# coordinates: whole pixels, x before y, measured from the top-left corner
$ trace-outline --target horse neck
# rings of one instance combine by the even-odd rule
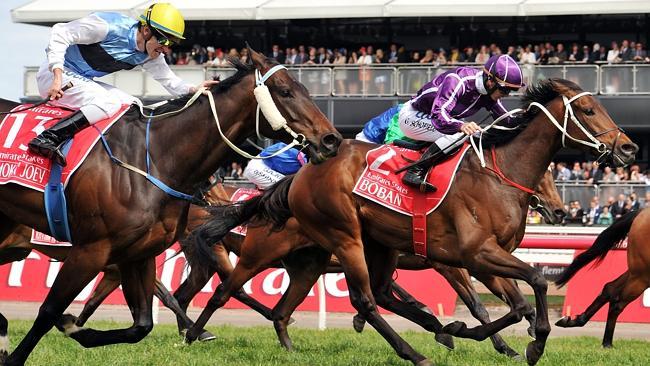
[[[224,161],[231,149],[223,140],[218,130],[209,102],[206,97],[201,97],[194,105],[178,115],[173,117],[174,122],[162,120],[155,132],[152,127],[150,144],[152,159],[156,162],[157,174],[170,184],[185,190],[193,189],[194,185],[207,179]],[[256,104],[253,92],[253,74],[251,73],[225,91],[217,94],[213,93],[214,101],[222,133],[235,144],[240,144],[254,132],[255,109],[251,107]]]
[[[548,119],[544,113],[539,112],[524,130],[510,142],[496,149],[498,165],[506,177],[522,186],[535,189],[546,171],[552,159],[561,146],[561,133]],[[547,107],[558,121],[563,117],[557,113],[563,113],[561,100],[557,98],[547,104]]]

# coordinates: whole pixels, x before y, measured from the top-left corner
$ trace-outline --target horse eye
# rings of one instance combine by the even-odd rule
[[[291,97],[291,90],[289,89],[281,89],[279,92],[279,94],[283,97]]]
[[[594,113],[593,109],[589,108],[590,109],[587,109],[583,111],[585,115],[591,116],[595,114]]]

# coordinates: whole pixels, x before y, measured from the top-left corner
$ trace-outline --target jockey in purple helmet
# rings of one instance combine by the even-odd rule
[[[514,60],[509,55],[494,55],[488,60],[482,69],[467,67],[459,67],[436,76],[433,80],[424,85],[412,99],[404,105],[399,114],[400,127],[405,136],[416,140],[434,142],[423,155],[422,160],[435,156],[428,166],[416,166],[409,169],[403,178],[405,184],[419,187],[425,191],[436,191],[435,187],[427,183],[425,178],[429,168],[444,157],[443,150],[453,151],[453,147],[464,143],[463,134],[469,136],[481,130],[478,124],[472,121],[466,122],[460,119],[470,117],[482,108],[487,109],[495,119],[508,112],[499,99],[524,86],[522,71]],[[509,118],[505,123],[510,123]]]

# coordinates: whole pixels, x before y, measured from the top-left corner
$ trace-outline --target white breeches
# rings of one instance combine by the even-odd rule
[[[430,116],[413,108],[410,102],[406,102],[399,113],[399,126],[405,136],[414,140],[421,141],[433,142],[442,149],[460,146],[468,139],[463,137],[464,133],[459,132],[449,136],[436,130]]]
[[[280,180],[286,176],[273,170],[264,164],[263,160],[257,159],[250,160],[243,173],[243,176],[252,182],[261,190],[266,190],[272,186]]]
[[[355,137],[355,140],[357,140],[370,143],[375,143],[371,141],[366,137],[362,129],[362,131],[358,133]]]
[[[65,91],[63,97],[58,100],[50,102],[52,105],[56,105],[76,110],[80,110],[92,125],[101,120],[109,117],[117,113],[123,104],[130,104],[138,102],[138,99],[126,93],[111,85],[84,77],[64,68],[62,75],[62,86],[66,85],[69,81],[74,85],[69,89]],[[41,97],[45,98],[53,80],[53,73],[48,69],[47,62],[40,67],[37,76],[37,83]]]

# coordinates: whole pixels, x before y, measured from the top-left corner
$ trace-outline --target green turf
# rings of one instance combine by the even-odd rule
[[[478,293],[479,297],[482,303],[486,306],[503,306],[505,305],[504,301],[496,297],[495,295],[486,293]],[[547,295],[547,301],[549,308],[562,308],[564,301],[565,297],[560,295]],[[527,301],[534,306],[535,303],[535,299],[534,295],[524,295]],[[465,306],[459,296],[457,300],[457,304]]]
[[[231,327],[209,327],[218,337],[216,341],[183,345],[173,325],[157,325],[151,334],[138,344],[126,344],[86,349],[54,330],[49,333],[35,349],[28,361],[28,365],[263,365],[291,366],[296,365],[411,365],[396,356],[386,342],[373,330],[367,330],[362,334],[357,334],[352,330],[334,329],[323,331],[304,329],[290,329],[296,351],[291,353],[281,350],[271,326],[245,328]],[[615,340],[615,348],[606,350],[600,347],[600,339],[588,337],[550,338],[545,354],[538,365],[637,365],[648,364],[650,357],[650,342],[643,341]],[[456,339],[456,350],[448,351],[436,345],[431,334],[420,332],[406,332],[401,334],[416,349],[427,356],[437,365],[526,365],[496,354],[489,342],[478,342]],[[10,334],[12,346],[25,334],[32,322],[10,321]],[[522,352],[529,339],[508,337],[507,340],[515,350]],[[115,328],[124,324],[105,322],[93,322],[93,326],[103,329]]]

